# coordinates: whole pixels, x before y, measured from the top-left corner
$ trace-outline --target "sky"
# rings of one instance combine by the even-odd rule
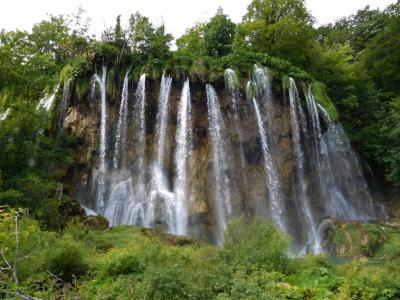
[[[222,7],[234,22],[240,22],[251,0],[144,0],[69,0],[65,1],[49,0],[0,0],[0,29],[12,30],[17,29],[30,30],[34,24],[46,18],[48,13],[55,15],[75,13],[80,5],[86,11],[86,15],[91,18],[91,31],[98,35],[107,27],[114,26],[116,16],[121,15],[122,23],[126,24],[130,14],[138,11],[149,17],[153,24],[158,25],[164,23],[169,31],[176,37],[182,36],[186,29],[198,22],[205,21],[214,15],[218,7]],[[318,25],[333,22],[343,16],[347,16],[368,5],[374,8],[384,8],[388,5],[395,2],[395,0],[306,0],[307,7],[316,19]]]

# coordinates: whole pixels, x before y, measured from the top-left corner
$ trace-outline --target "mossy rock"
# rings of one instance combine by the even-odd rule
[[[400,227],[387,223],[370,223],[350,222],[334,221],[331,226],[327,229],[328,233],[324,236],[326,248],[333,256],[344,258],[358,258],[362,257],[387,258],[400,257]]]
[[[177,236],[170,234],[159,231],[161,230],[145,228],[141,228],[141,232],[143,235],[148,237],[162,242],[168,245],[179,246],[197,245],[196,244],[200,243],[196,241],[189,237],[183,236]]]
[[[84,217],[83,221],[82,223],[90,229],[97,230],[105,230],[109,228],[109,224],[108,220],[104,217],[100,215],[95,215],[97,216],[90,216]]]
[[[311,86],[315,101],[324,108],[327,112],[330,118],[333,122],[337,122],[338,120],[338,114],[336,108],[329,97],[326,91],[326,87],[323,83],[319,82],[313,82]]]

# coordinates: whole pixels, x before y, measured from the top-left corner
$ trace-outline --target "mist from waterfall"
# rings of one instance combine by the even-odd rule
[[[174,209],[176,218],[173,232],[180,235],[183,235],[187,233],[188,203],[187,203],[190,198],[189,176],[190,176],[190,160],[192,148],[191,146],[192,138],[191,106],[190,84],[188,78],[184,84],[181,95],[179,104],[177,120],[176,143],[175,159],[176,173],[176,177],[174,187],[175,205]]]
[[[206,89],[208,113],[209,129],[211,140],[211,145],[213,172],[213,191],[212,200],[214,207],[214,213],[216,225],[216,243],[223,244],[223,236],[226,229],[227,223],[232,212],[230,180],[228,175],[229,169],[227,158],[226,139],[225,127],[218,98],[214,88],[210,84],[206,84]]]

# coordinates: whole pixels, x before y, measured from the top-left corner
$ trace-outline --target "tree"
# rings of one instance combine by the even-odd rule
[[[34,25],[32,29],[32,33],[29,38],[32,43],[33,43],[33,47],[39,51],[39,53],[50,53],[54,56],[56,61],[60,63],[69,58],[73,56],[74,50],[71,44],[71,39],[69,35],[69,28],[66,19],[63,15],[58,16],[50,16],[50,21],[42,21],[41,23]]]
[[[37,298],[26,294],[20,289],[19,271],[19,267],[22,261],[26,261],[29,257],[33,249],[29,246],[35,246],[33,236],[38,237],[37,233],[39,229],[36,223],[28,219],[26,221],[22,218],[28,214],[25,209],[11,209],[6,206],[0,206],[0,226],[1,230],[0,255],[0,293],[5,293],[24,300],[40,300]]]
[[[125,42],[125,38],[121,25],[121,19],[120,21],[121,15],[119,15],[116,20],[116,23],[114,31],[114,40],[115,44],[121,48],[122,48]]]
[[[312,27],[314,19],[305,7],[303,0],[254,0],[249,6],[246,14],[238,30],[237,40],[234,45],[241,45],[241,47],[247,47],[249,51],[265,53],[286,59],[293,63],[306,69],[313,57],[314,43],[314,31]]]
[[[377,9],[378,10],[371,10],[369,5],[362,10],[360,10],[354,15],[349,18],[349,24],[352,31],[351,42],[352,47],[356,53],[360,52],[366,47],[370,40],[374,38],[378,33],[382,32],[387,25],[387,17]]]
[[[228,16],[224,14],[222,8],[219,8],[215,16],[205,25],[204,30],[204,42],[206,51],[208,55],[218,57],[224,56],[230,53],[231,49],[232,43],[234,39],[236,29],[236,25],[232,22]]]
[[[378,88],[386,92],[386,93],[391,92],[396,95],[400,95],[400,49],[399,45],[400,37],[400,16],[392,15],[387,15],[384,23],[387,24],[383,30],[370,39],[361,55],[361,59],[365,64],[369,74],[371,75]]]
[[[260,20],[263,21],[264,25],[269,25],[274,24],[287,17],[292,18],[294,21],[306,24],[307,25],[311,25],[314,23],[314,19],[305,7],[304,0],[253,0],[251,4],[248,6],[246,15],[242,18],[244,22],[255,22]]]
[[[171,55],[169,48],[170,50],[170,44],[174,37],[170,34],[165,32],[165,27],[166,26],[162,25],[157,28],[156,28],[154,32],[151,36],[150,38],[148,48],[149,46],[149,58],[152,59],[159,59],[163,61],[166,61]]]
[[[186,33],[176,40],[176,44],[178,48],[178,51],[183,52],[190,55],[194,57],[203,57],[206,53],[204,41],[204,30],[205,24],[199,23],[194,26],[186,31]]]
[[[137,12],[131,15],[129,19],[129,34],[128,32],[129,39],[129,43],[133,51],[138,51],[144,53],[148,51],[149,42],[151,38],[154,33],[154,29],[152,24],[147,17],[144,16]]]

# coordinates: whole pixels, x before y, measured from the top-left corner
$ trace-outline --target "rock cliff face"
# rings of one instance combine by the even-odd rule
[[[265,164],[259,127],[251,99],[247,99],[244,88],[247,78],[241,78],[236,97],[236,107],[232,100],[232,94],[223,79],[213,84],[217,93],[223,121],[226,146],[226,168],[223,172],[225,180],[229,181],[231,210],[227,219],[242,215],[271,217],[271,209]],[[216,213],[219,199],[215,199],[216,182],[212,141],[209,128],[210,124],[205,83],[200,81],[190,81],[192,133],[191,146],[187,179],[189,192],[185,201],[187,213],[186,223],[187,229],[186,233],[197,238],[214,241],[218,241],[218,235],[215,231],[220,217]],[[301,246],[311,243],[309,236],[310,225],[305,225],[304,209],[296,199],[298,192],[298,172],[296,168],[295,145],[293,141],[293,133],[289,95],[282,87],[281,82],[274,81],[272,85],[272,94],[268,101],[257,98],[266,131],[269,153],[278,174],[281,197],[280,201],[284,208],[285,228]],[[134,202],[138,196],[132,188],[139,179],[139,174],[144,173],[145,186],[149,188],[154,177],[151,170],[156,158],[157,149],[156,130],[160,86],[158,81],[146,79],[145,97],[146,105],[145,110],[146,130],[144,146],[139,138],[134,111],[136,107],[134,103],[137,83],[129,80],[128,91],[127,135],[124,139],[124,160],[127,167],[128,177],[109,166],[107,177],[108,190],[105,198],[110,196],[111,192],[119,182],[127,182],[129,193],[123,195],[118,201]],[[73,92],[73,97],[64,122],[64,127],[77,137],[79,145],[75,157],[75,163],[69,180],[76,188],[76,192],[81,204],[96,211],[96,179],[99,161],[100,109],[99,96],[96,92],[91,100],[88,92],[82,100]],[[167,190],[173,194],[177,172],[175,160],[178,112],[184,80],[173,80],[170,92],[166,131],[161,133],[165,136],[165,153],[161,172],[166,180]],[[302,134],[303,141],[301,146],[305,152],[305,164],[307,188],[310,204],[318,224],[324,219],[332,215],[322,203],[321,191],[318,187],[319,179],[314,169],[312,136],[307,137],[306,130],[311,131],[311,117],[307,114],[304,121],[308,124]],[[121,102],[122,82],[116,81],[107,85],[107,162],[111,165]],[[150,223],[144,224],[143,215],[135,225],[145,225],[169,230],[165,215],[168,208],[165,204],[155,206],[154,220]],[[303,108],[297,108],[299,112],[307,110],[307,102],[303,93],[299,93],[299,100]],[[322,115],[318,117],[323,135],[327,132],[327,126]],[[144,166],[139,165],[141,149],[145,149]],[[145,198],[150,197],[147,188],[141,196]],[[163,198],[154,203],[163,203]]]

